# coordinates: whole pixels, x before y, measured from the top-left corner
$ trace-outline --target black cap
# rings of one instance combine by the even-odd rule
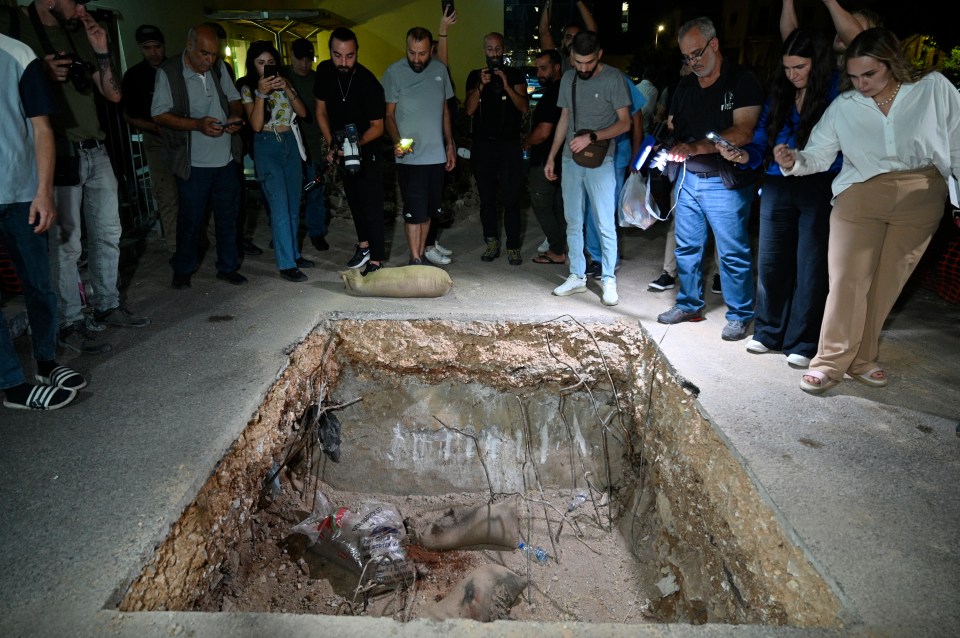
[[[294,57],[300,59],[308,58],[312,60],[316,59],[314,45],[308,40],[303,38],[299,38],[292,43],[292,52]]]
[[[158,27],[151,25],[144,24],[137,28],[135,34],[135,39],[138,45],[140,45],[154,41],[164,44],[165,42],[164,36]]]

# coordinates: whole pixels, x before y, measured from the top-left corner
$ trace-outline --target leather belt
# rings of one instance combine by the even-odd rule
[[[85,140],[81,140],[73,143],[74,147],[78,149],[87,150],[91,150],[106,145],[102,140],[92,139],[87,139]]]
[[[720,177],[720,171],[710,172],[701,172],[691,171],[695,176],[702,178],[707,178]]]

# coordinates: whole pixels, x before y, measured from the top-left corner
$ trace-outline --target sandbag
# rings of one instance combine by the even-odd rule
[[[395,268],[383,268],[364,276],[358,268],[340,272],[348,294],[355,296],[368,297],[429,298],[444,296],[452,287],[453,283],[447,272],[434,266],[420,265],[411,265]]]
[[[512,550],[518,546],[520,521],[516,500],[491,504],[452,507],[440,512],[432,512],[406,518],[404,524],[412,543],[431,550],[476,549],[502,549]]]
[[[440,620],[457,618],[470,619],[481,622],[490,622],[507,618],[514,603],[528,581],[504,566],[494,564],[482,566],[472,571],[442,600],[425,606],[421,614],[422,618]]]

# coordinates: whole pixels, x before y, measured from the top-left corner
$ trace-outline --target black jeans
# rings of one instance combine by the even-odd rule
[[[373,261],[383,261],[385,257],[384,200],[382,157],[378,152],[363,152],[360,172],[354,175],[343,172],[344,187],[356,231],[358,242],[369,242],[370,256]]]
[[[566,228],[560,180],[551,181],[546,178],[543,165],[529,167],[528,186],[531,205],[538,221],[547,238],[549,245],[549,250],[555,254],[565,255],[567,251],[566,246]]]
[[[522,151],[519,139],[515,141],[476,140],[470,154],[480,200],[480,215],[484,238],[499,238],[498,215],[496,207],[496,190],[498,181],[501,188],[504,205],[504,227],[507,249],[521,249],[521,222],[519,205],[524,171],[522,165]]]

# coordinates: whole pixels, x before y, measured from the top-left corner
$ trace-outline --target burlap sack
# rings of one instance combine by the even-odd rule
[[[340,272],[348,294],[355,296],[371,297],[428,298],[444,296],[452,287],[453,283],[447,272],[434,266],[418,265],[412,265],[394,268],[384,268],[364,276],[358,268]]]

